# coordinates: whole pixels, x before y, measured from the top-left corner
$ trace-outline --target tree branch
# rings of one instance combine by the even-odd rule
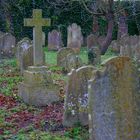
[[[87,12],[93,15],[98,16],[102,16],[106,14],[104,13],[98,13],[94,12],[89,9],[84,1],[85,0],[81,0],[81,1]]]

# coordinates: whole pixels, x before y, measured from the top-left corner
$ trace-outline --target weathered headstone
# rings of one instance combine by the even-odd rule
[[[64,48],[61,48],[57,53],[57,65],[60,66],[61,66],[62,62],[63,58],[64,60],[68,54],[74,54],[74,51],[70,48],[66,48],[68,47]]]
[[[48,38],[48,50],[58,50],[62,47],[63,43],[62,42],[61,33],[55,30],[54,30],[50,32],[49,31]]]
[[[88,63],[94,65],[100,64],[101,62],[101,52],[99,48],[99,47],[94,46],[88,49]]]
[[[83,37],[81,31],[81,27],[79,26],[75,23],[72,24],[72,25],[68,27],[67,32],[68,32],[67,41],[67,47],[73,48],[72,49],[76,52],[74,53],[79,53],[80,51],[81,46],[83,42]]]
[[[131,36],[127,36],[129,35],[122,37],[119,42],[120,44],[120,56],[130,56],[128,57],[132,58],[137,62],[139,62],[140,60],[140,36],[135,36],[137,35]]]
[[[16,46],[17,50],[17,63],[20,70],[21,74],[23,74],[23,72],[26,68],[27,69],[28,66],[32,66],[33,64],[33,46],[32,41],[28,38],[23,38],[22,40],[17,43],[17,48]]]
[[[139,90],[139,81],[135,67],[129,57],[115,57],[110,59],[103,64],[103,69],[99,71],[94,71],[92,80],[89,81],[89,92],[88,90],[89,98],[89,126],[90,140],[139,140],[140,138],[139,132],[140,128],[138,129],[136,128],[138,123],[136,115],[137,114],[138,106],[136,106],[136,100]]]
[[[80,57],[76,55],[72,49],[70,48],[64,48],[60,49],[60,50],[57,55],[57,65],[62,67],[64,72],[66,72],[66,73],[71,71],[72,69],[76,69],[82,66],[82,61]]]
[[[129,36],[123,36],[121,40],[120,41],[120,55],[123,56],[127,56],[131,58],[132,58],[132,52],[131,45],[130,41],[131,43],[130,38]]]
[[[42,10],[38,9],[34,9],[33,12],[33,19],[25,19],[24,21],[24,25],[27,26],[34,26],[33,35],[33,66],[29,66],[27,70],[25,70],[23,74],[24,80],[19,86],[19,95],[26,103],[37,106],[43,106],[47,105],[51,103],[59,100],[59,90],[57,85],[55,85],[52,79],[51,74],[48,70],[47,72],[47,67],[42,65],[44,64],[43,56],[42,39],[42,26],[50,26],[50,19],[43,19],[42,16]]]
[[[115,53],[119,53],[120,51],[120,42],[117,40],[113,40],[110,45],[109,48],[111,48],[111,50]]]
[[[2,57],[2,53],[3,45],[3,38],[5,34],[6,33],[4,33],[0,31],[0,59]]]
[[[71,71],[72,69],[76,69],[82,66],[83,65],[82,62],[81,58],[77,55],[73,54],[68,54],[61,62],[61,67],[62,67],[64,72],[67,73]]]
[[[90,34],[87,38],[87,48],[89,49],[94,46],[99,46],[98,41],[98,37],[96,35],[92,34]]]
[[[0,51],[2,56],[5,57],[10,57],[14,56],[15,52],[14,51],[16,41],[15,37],[11,34],[10,33],[6,33],[0,32]]]
[[[5,35],[5,33],[0,31],[0,50],[4,49],[3,48],[3,39]]]
[[[45,45],[46,41],[46,37],[45,32],[42,32],[42,43],[43,41],[42,45],[45,46],[46,44]]]
[[[83,66],[76,70],[74,69],[69,73],[68,78],[67,88],[66,92],[65,103],[64,109],[65,109],[64,113],[63,124],[66,126],[72,126],[76,123],[79,122],[83,125],[87,125],[88,123],[88,81],[91,77],[92,73],[92,71],[96,69],[92,66]]]

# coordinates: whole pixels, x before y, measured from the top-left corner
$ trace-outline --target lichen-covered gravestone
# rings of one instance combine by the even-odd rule
[[[115,53],[119,53],[120,51],[120,45],[119,40],[113,40],[110,45],[109,48],[111,48],[111,50]]]
[[[99,48],[100,47],[94,46],[88,49],[88,63],[94,65],[100,64],[101,62],[101,52]]]
[[[24,80],[19,86],[19,95],[26,103],[37,106],[43,106],[47,105],[51,103],[59,100],[59,87],[56,85],[54,83],[51,76],[51,73],[48,71],[46,66],[43,66],[44,62],[44,58],[42,44],[42,26],[49,26],[50,24],[50,19],[43,19],[42,16],[42,10],[38,9],[34,9],[33,12],[33,19],[25,19],[24,21],[24,25],[27,26],[34,26],[33,35],[33,66],[29,66],[27,70],[25,70],[23,74]]]
[[[81,27],[79,26],[75,23],[72,24],[72,25],[68,27],[67,32],[68,32],[67,41],[67,47],[71,48],[76,52],[74,53],[79,53],[80,51],[81,46],[83,42],[83,37],[81,31]]]
[[[57,65],[61,67],[62,67],[64,72],[70,72],[71,70],[72,69],[76,69],[81,66],[82,66],[82,61],[79,56],[78,56],[75,54],[73,49],[71,48],[63,48],[59,50],[57,54]]]
[[[92,66],[83,66],[76,70],[73,69],[69,75],[67,87],[65,100],[65,104],[64,109],[65,109],[64,113],[63,124],[66,126],[72,126],[76,123],[79,122],[83,125],[87,125],[88,123],[88,81],[91,77],[92,73],[92,71],[96,69]]]
[[[130,42],[130,38],[127,34],[127,36],[123,36],[120,41],[120,55],[123,56],[127,56],[131,58],[132,58],[132,51]]]
[[[127,36],[129,35],[122,37],[119,42],[120,44],[120,55],[123,56],[130,56],[128,57],[132,58],[138,62],[139,60],[140,62],[140,36],[135,36],[137,35],[131,36]]]
[[[27,69],[28,66],[32,66],[33,64],[33,46],[32,41],[28,38],[24,37],[26,38],[24,38],[20,41],[17,43],[17,48],[16,46],[17,50],[17,55],[16,53],[17,57],[17,64],[20,70],[21,74],[23,74],[23,72],[26,68]]]
[[[0,31],[0,59],[2,57],[2,53],[3,45],[3,38],[5,34],[5,33]]]
[[[140,122],[138,121],[136,116],[138,115],[137,113],[138,107],[136,101],[137,98],[139,93],[139,82],[137,73],[135,67],[129,57],[115,57],[110,59],[103,64],[103,66],[102,70],[98,71],[94,71],[92,80],[89,81],[89,92],[88,90],[89,96],[89,124],[90,140],[139,140],[140,138],[139,131],[140,133],[140,126],[138,130],[138,125],[136,125]]]
[[[52,30],[52,31],[48,33],[48,50],[55,50],[55,51],[60,49],[62,47],[63,43],[62,42],[61,33],[56,30]]]

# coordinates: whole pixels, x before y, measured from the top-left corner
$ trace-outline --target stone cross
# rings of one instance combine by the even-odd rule
[[[43,65],[43,53],[42,44],[43,46],[42,41],[42,26],[50,26],[51,19],[50,21],[50,19],[42,18],[42,10],[40,9],[33,9],[33,16],[32,20],[31,18],[28,18],[24,19],[24,26],[32,26],[34,27],[33,32],[33,56],[34,64],[35,66],[39,65]]]

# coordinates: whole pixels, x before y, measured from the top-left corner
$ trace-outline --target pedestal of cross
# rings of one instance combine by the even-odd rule
[[[43,56],[42,39],[42,26],[50,26],[50,24],[51,20],[46,18],[42,18],[42,10],[38,9],[34,9],[33,12],[33,16],[32,20],[31,18],[28,18],[24,19],[24,26],[27,26],[34,27],[33,32],[33,56],[34,64],[35,66],[42,65],[43,65],[44,62],[43,59],[44,54]]]
[[[42,19],[42,10],[35,9],[34,11],[33,9],[33,19],[25,19],[24,21],[24,25],[27,26],[33,26],[33,59],[34,61],[33,66],[29,66],[28,69],[23,72],[24,81],[23,82],[19,84],[19,95],[23,100],[25,102],[31,105],[40,106],[44,106],[49,104],[53,102],[55,102],[59,100],[59,87],[55,84],[54,83],[50,72],[48,71],[46,66],[43,66],[44,62],[43,57],[44,57],[43,53],[42,42],[42,26],[49,26],[50,24],[50,19]]]

